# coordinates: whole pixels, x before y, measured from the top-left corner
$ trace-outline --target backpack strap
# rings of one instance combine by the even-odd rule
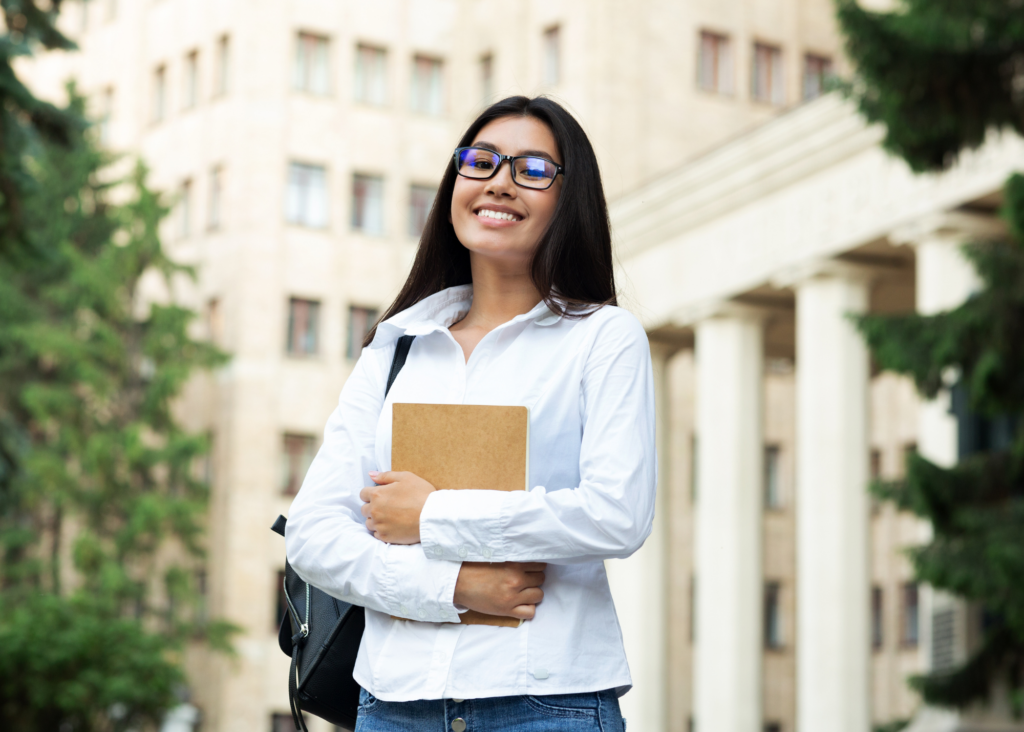
[[[415,336],[405,335],[398,339],[385,391],[385,399],[399,373],[404,366],[411,346]]]

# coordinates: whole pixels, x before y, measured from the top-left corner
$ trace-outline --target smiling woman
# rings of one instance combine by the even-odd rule
[[[289,563],[303,579],[337,597],[366,608],[366,625],[353,676],[362,687],[357,732],[442,730],[623,732],[618,697],[632,686],[602,561],[631,555],[643,544],[652,526],[655,493],[654,400],[649,344],[638,320],[616,306],[608,216],[595,154],[579,123],[553,100],[512,97],[489,107],[469,128],[455,149],[422,234],[417,256],[404,288],[367,340],[291,511],[287,529]],[[392,404],[397,403],[524,405],[529,411],[529,491],[479,490],[487,485],[440,491],[418,475],[390,470]],[[461,623],[466,610],[527,620],[516,628]],[[402,336],[414,336],[404,367],[392,383],[392,361]]]

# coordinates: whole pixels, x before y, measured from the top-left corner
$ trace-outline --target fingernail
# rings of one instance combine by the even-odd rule
[[[369,471],[369,475],[372,477],[377,477],[380,473],[377,471]]]

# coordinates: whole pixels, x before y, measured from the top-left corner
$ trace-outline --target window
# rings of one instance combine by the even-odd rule
[[[784,84],[781,48],[756,42],[754,46],[752,77],[752,98],[757,101],[778,105],[785,104]]]
[[[782,732],[782,724],[777,722],[769,722],[764,724],[764,732]]]
[[[198,91],[199,82],[198,77],[199,73],[198,66],[198,51],[192,51],[186,57],[184,71],[183,108],[188,109],[193,108],[198,102],[199,89]]]
[[[884,641],[884,616],[883,589],[878,586],[873,586],[871,590],[871,638],[872,648],[877,650],[882,648]]]
[[[720,94],[733,94],[733,68],[731,44],[728,36],[706,31],[702,31],[700,35],[700,43],[698,63],[698,86],[703,90]]]
[[[439,115],[443,113],[443,66],[440,60],[422,56],[415,56],[413,65],[411,109],[416,112],[432,115]]]
[[[697,579],[695,575],[691,575],[690,581],[689,594],[689,627],[688,629],[690,642],[693,643],[696,639],[697,589]]]
[[[100,112],[98,122],[98,129],[99,139],[102,144],[109,144],[111,140],[111,129],[114,105],[114,91],[113,87],[108,87],[102,93],[100,101]]]
[[[208,577],[206,569],[198,569],[194,575],[194,579],[196,591],[196,621],[200,623],[205,623],[208,619]]]
[[[189,178],[182,182],[179,194],[178,211],[178,216],[179,238],[186,238],[191,234],[192,214],[192,182]]]
[[[806,54],[804,60],[803,91],[803,98],[808,101],[821,96],[824,92],[825,80],[830,75],[832,68],[832,62],[830,58],[812,54]]]
[[[481,90],[481,99],[484,103],[488,103],[492,98],[494,94],[494,63],[492,54],[487,54],[482,56],[479,62],[479,66]]]
[[[377,320],[379,314],[377,309],[354,306],[349,307],[347,346],[346,353],[348,359],[353,361],[359,358],[362,348],[362,342]]]
[[[366,45],[358,45],[356,51],[355,88],[355,100],[362,103],[379,106],[385,105],[387,101],[387,59],[386,50]]]
[[[326,175],[324,167],[293,162],[289,167],[286,203],[286,222],[314,228],[326,228],[328,219],[327,205]]]
[[[409,236],[419,237],[422,232],[431,209],[436,192],[436,187],[413,184],[410,188],[409,207]]]
[[[162,65],[154,70],[153,83],[152,114],[152,118],[154,122],[159,122],[165,119],[166,109],[166,67]]]
[[[782,500],[780,480],[780,447],[776,445],[770,445],[765,448],[764,463],[764,497],[765,507],[769,509],[776,509],[782,507]]]
[[[869,476],[871,481],[879,481],[882,477],[882,452],[878,449],[873,449],[870,451],[869,464]],[[881,509],[881,503],[877,495],[872,491],[869,496],[870,511],[872,515],[878,514]]]
[[[207,301],[206,315],[207,333],[209,341],[216,345],[222,345],[224,336],[223,312],[221,302],[219,298],[212,298]]]
[[[561,80],[561,57],[560,26],[554,26],[544,31],[543,38],[543,75],[542,82],[547,85],[557,85]]]
[[[903,450],[903,477],[907,477],[908,470],[911,462],[914,456],[917,452],[917,442],[905,444]]]
[[[316,453],[317,447],[316,438],[310,435],[285,434],[283,438],[283,446],[281,460],[280,488],[282,493],[288,495],[296,495]]]
[[[305,33],[299,33],[297,39],[295,61],[293,69],[293,89],[319,95],[325,95],[329,93],[329,74],[328,41],[326,37]]]
[[[903,602],[902,613],[902,635],[901,640],[904,646],[916,647],[919,641],[919,594],[918,585],[913,582],[906,582],[902,587]]]
[[[292,716],[288,713],[275,713],[271,715],[271,732],[297,732]]]
[[[355,174],[353,178],[352,203],[352,229],[376,236],[382,235],[384,231],[383,196],[383,178],[375,176]]]
[[[781,614],[781,585],[777,582],[769,582],[765,584],[764,599],[764,639],[765,647],[771,649],[780,649],[783,645]]]
[[[293,355],[315,355],[318,351],[318,339],[319,325],[318,321],[320,304],[316,301],[293,298],[289,302],[289,311],[287,341],[286,346],[287,353]]]
[[[208,228],[212,230],[220,227],[222,214],[223,180],[223,168],[220,166],[215,166],[210,170],[208,213]]]
[[[214,83],[214,92],[215,96],[219,96],[227,94],[229,87],[230,63],[230,43],[229,36],[224,35],[219,38],[217,43],[216,68]]]

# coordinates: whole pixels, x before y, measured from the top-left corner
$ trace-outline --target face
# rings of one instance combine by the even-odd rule
[[[509,161],[503,161],[495,176],[485,181],[457,176],[453,192],[451,220],[458,239],[475,256],[480,256],[527,268],[540,238],[547,228],[555,208],[562,184],[563,175],[558,175],[548,190],[538,190],[521,187],[513,183]],[[509,117],[493,121],[480,130],[471,145],[491,149],[502,154],[516,156],[529,154],[546,158],[560,165],[562,161],[553,135],[547,125],[534,117]]]

